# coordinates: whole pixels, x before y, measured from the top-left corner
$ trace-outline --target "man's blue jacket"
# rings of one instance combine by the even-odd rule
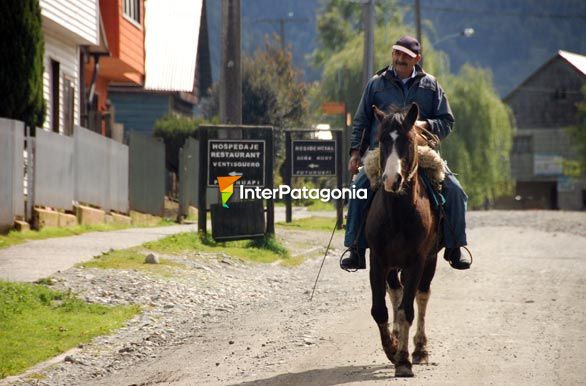
[[[380,109],[388,112],[390,107],[401,108],[408,107],[413,102],[417,103],[420,113],[419,120],[427,120],[433,133],[441,139],[445,138],[451,131],[454,123],[454,117],[444,92],[434,77],[424,72],[419,65],[416,65],[416,75],[405,84],[397,77],[391,67],[387,67],[379,71],[369,81],[366,86],[353,121],[352,140],[350,150],[360,150],[361,155],[369,148],[377,147],[377,135],[378,126],[371,107],[375,105]],[[365,129],[364,143],[360,144]]]

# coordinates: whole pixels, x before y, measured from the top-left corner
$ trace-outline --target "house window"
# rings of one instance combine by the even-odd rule
[[[74,84],[71,78],[65,77],[63,79],[63,104],[64,126],[64,134],[69,136],[73,135],[74,119],[74,101],[75,95],[74,88]]]
[[[532,151],[532,136],[526,135],[519,135],[521,136],[517,136],[514,138],[513,147],[513,153],[516,154],[524,154],[531,153]]]
[[[140,24],[140,0],[123,0],[123,14],[130,19],[138,24]]]
[[[59,131],[60,119],[59,121],[60,113],[60,62],[51,59],[51,128],[53,131],[58,133]]]

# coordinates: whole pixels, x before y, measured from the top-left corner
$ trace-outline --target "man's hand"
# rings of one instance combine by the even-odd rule
[[[349,161],[348,167],[348,171],[353,175],[357,174],[358,172],[358,166],[359,168],[361,162],[360,157],[359,151],[357,150],[353,150],[351,154],[351,157]]]
[[[426,130],[430,130],[430,127],[428,121],[424,120],[418,120],[415,122],[415,126]]]

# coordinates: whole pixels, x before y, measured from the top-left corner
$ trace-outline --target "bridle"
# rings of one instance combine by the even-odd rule
[[[417,173],[418,169],[418,148],[417,141],[414,139],[412,142],[412,160],[411,165],[409,169],[409,172],[405,180],[406,183],[410,183]],[[387,156],[383,159],[381,151],[380,166],[381,170],[384,170],[384,164],[386,160]],[[383,143],[381,142],[379,136],[379,143]]]

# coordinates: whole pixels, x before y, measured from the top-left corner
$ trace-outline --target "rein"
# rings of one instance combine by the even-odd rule
[[[418,169],[419,161],[418,163],[417,143],[415,140],[413,143],[413,161],[411,169],[406,180],[406,182],[410,182],[411,180],[415,175]]]

